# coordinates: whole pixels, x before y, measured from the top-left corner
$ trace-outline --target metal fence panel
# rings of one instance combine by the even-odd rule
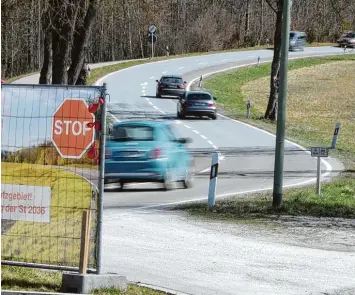
[[[9,261],[63,266],[78,267],[80,254],[81,222],[83,210],[92,209],[92,223],[89,264],[90,268],[96,268],[96,236],[98,163],[96,159],[89,159],[88,154],[96,153],[96,149],[99,145],[93,124],[87,124],[95,121],[95,116],[87,111],[88,104],[102,95],[103,87],[47,85],[25,85],[3,84],[1,88],[2,104],[2,171],[1,180],[2,184],[1,199],[2,225],[1,229],[2,241],[2,261]],[[68,119],[69,114],[72,118],[77,115],[77,119]]]

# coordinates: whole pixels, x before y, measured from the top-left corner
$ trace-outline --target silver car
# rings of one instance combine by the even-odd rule
[[[341,47],[345,46],[350,47],[355,47],[355,32],[345,32],[337,41],[337,42]]]
[[[181,96],[177,104],[177,117],[182,119],[188,116],[202,117],[205,116],[209,117],[214,120],[218,119],[217,118],[217,110],[215,101],[216,99],[209,92],[201,91],[188,91],[182,96]]]

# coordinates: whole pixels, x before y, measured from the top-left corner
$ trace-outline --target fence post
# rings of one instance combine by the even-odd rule
[[[90,241],[91,221],[91,212],[92,211],[88,210],[83,212],[82,221],[81,243],[80,252],[79,272],[79,274],[86,274],[87,270],[88,261],[89,249]]]
[[[104,183],[104,178],[105,170],[104,172],[105,153],[106,131],[106,117],[107,107],[106,94],[107,84],[103,82],[103,87],[102,94],[104,101],[102,108],[100,119],[101,127],[100,137],[99,168],[98,190],[99,190],[98,200],[98,204],[97,233],[97,274],[101,274],[102,240],[102,234],[103,212],[103,205]]]

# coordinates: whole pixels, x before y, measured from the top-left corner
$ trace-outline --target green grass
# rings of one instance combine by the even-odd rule
[[[245,117],[246,107],[246,103],[248,99],[253,99],[249,97],[245,97],[242,92],[242,86],[257,79],[269,76],[271,72],[270,63],[266,63],[259,66],[254,66],[242,68],[241,69],[224,73],[218,74],[204,80],[203,84],[203,88],[211,92],[218,100],[217,105],[227,111],[229,114],[239,118]],[[311,58],[295,60],[290,60],[288,68],[290,71],[307,67],[310,67],[336,61],[354,60],[355,55],[340,55],[338,56],[334,56],[322,58]],[[256,119],[263,115],[263,112],[256,112],[255,106],[252,106],[251,110],[254,114]]]
[[[270,214],[301,215],[321,217],[332,217],[355,218],[355,177],[353,171],[355,167],[355,102],[353,94],[353,69],[355,65],[355,55],[342,55],[323,58],[314,58],[289,61],[289,86],[286,131],[287,138],[308,147],[319,145],[329,146],[336,122],[342,123],[339,135],[337,149],[331,152],[332,156],[338,157],[342,160],[348,172],[322,187],[322,197],[316,196],[314,186],[289,190],[285,190],[282,208],[275,211],[272,207],[272,197],[269,192],[248,197],[235,197],[231,199],[218,201],[212,211],[204,204],[191,204],[180,206],[176,209],[183,209],[193,214],[219,219],[223,218],[230,219],[258,216],[266,216]],[[254,66],[216,75],[205,80],[203,87],[217,97],[217,103],[222,112],[230,116],[271,132],[276,132],[275,123],[261,119],[266,108],[269,90],[270,64],[265,64],[258,67]],[[245,119],[246,102],[249,98],[253,102],[251,118]]]
[[[51,271],[35,269],[4,265],[1,269],[1,286],[3,290],[11,290],[20,291],[24,290],[28,291],[47,292],[60,292],[62,280],[62,273],[58,271]],[[94,290],[93,289],[92,294],[103,295],[162,295],[167,293],[152,290],[148,288],[136,286],[132,284],[128,286],[127,291],[121,291],[115,288],[110,288]]]
[[[81,228],[82,211],[90,208],[91,196],[91,185],[84,180],[78,175],[58,169],[46,166],[26,164],[2,163],[1,167],[2,169],[1,181],[5,184],[19,184],[35,186],[51,186],[51,202],[50,223],[17,221],[11,228],[2,235],[2,260],[24,261],[41,263],[67,265],[68,266],[78,266],[79,260]],[[91,258],[90,265],[94,264],[93,258]],[[90,246],[94,247],[93,241]]]
[[[52,292],[59,292],[60,290],[62,277],[60,272],[52,271],[44,271],[37,269],[26,268],[13,266],[9,266],[3,265],[1,268],[1,286],[3,290],[24,290],[29,291]]]
[[[355,61],[355,55],[348,54],[323,58],[312,58],[289,61],[289,92],[286,134],[287,138],[308,147],[314,144],[329,145],[335,124],[339,119],[342,124],[338,148],[334,155],[346,160],[355,150],[354,136],[350,135],[355,133],[355,125],[352,116],[348,114],[352,105],[352,96],[344,96],[344,89],[335,90],[332,97],[328,97],[323,102],[321,96],[310,99],[307,95],[310,88],[328,79],[320,77],[318,82],[312,77],[305,77],[302,85],[297,85],[298,89],[291,83],[293,73],[298,74],[297,70],[333,63]],[[264,64],[259,67],[255,66],[216,75],[204,81],[203,88],[211,92],[217,99],[217,104],[221,112],[229,116],[274,133],[276,129],[276,124],[263,119],[268,97],[269,87],[270,64]],[[246,103],[249,98],[252,102],[251,118],[245,119]],[[352,79],[348,75],[346,80],[339,76],[339,80],[348,81]],[[342,112],[347,114],[343,117],[337,115]],[[346,88],[351,89],[350,82]],[[336,107],[338,112],[333,112]],[[344,102],[339,104],[339,100]]]
[[[325,217],[355,218],[355,180],[344,176],[344,178],[337,179],[330,183],[323,185],[322,190],[322,197],[317,196],[313,187],[298,189],[286,190],[283,199],[283,206],[279,209],[273,209],[271,205],[272,203],[272,197],[271,193],[263,193],[248,197],[237,197],[230,199],[217,201],[214,209],[209,209],[206,204],[196,203],[178,206],[174,210],[184,210],[196,216],[217,219],[241,219],[253,217],[266,217],[272,215],[288,215],[295,216],[302,215],[306,216]]]

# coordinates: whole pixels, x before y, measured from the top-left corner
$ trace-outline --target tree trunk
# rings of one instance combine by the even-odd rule
[[[40,84],[51,84],[52,68],[52,32],[50,24],[49,16],[49,12],[48,11],[44,13],[44,15],[42,21],[43,22],[42,26],[45,30],[44,35],[43,62],[40,74],[39,83]]]
[[[49,28],[45,34],[44,40],[44,44],[43,61],[41,72],[40,73],[39,84],[49,84],[51,83],[52,69],[52,33],[50,29]]]
[[[274,53],[271,68],[270,91],[270,93],[267,108],[265,113],[264,118],[273,121],[277,120],[277,112],[279,92],[279,76],[281,56],[281,48],[282,26],[282,21],[283,0],[279,0],[277,5],[276,18],[276,27],[274,37]]]
[[[83,25],[78,28],[76,33],[74,39],[71,57],[71,65],[68,71],[68,84],[75,85],[77,81],[84,64],[85,56],[90,36],[91,30],[95,17],[97,10],[98,0],[91,0],[88,6],[88,8],[85,16]]]
[[[53,11],[52,18],[53,27],[52,34],[53,63],[52,66],[52,84],[67,84],[68,77],[67,76],[67,67],[69,63],[69,58],[70,48],[72,40],[73,29],[75,26],[75,19],[76,17],[75,8],[72,2],[69,1],[64,3],[59,0],[52,0],[52,7]]]

